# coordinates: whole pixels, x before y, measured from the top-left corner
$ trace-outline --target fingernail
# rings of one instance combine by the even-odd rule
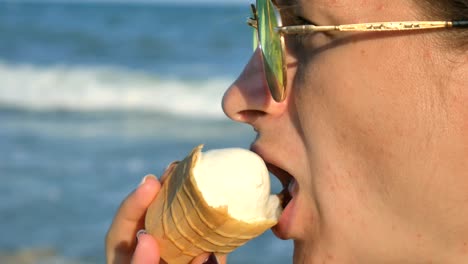
[[[209,257],[205,260],[204,264],[217,264],[219,263],[217,258],[215,254],[213,253],[211,253]]]
[[[136,235],[137,241],[138,241],[140,236],[143,234],[147,234],[146,230],[142,229],[138,231]]]
[[[143,178],[140,183],[139,186],[143,185],[146,181],[147,179],[151,177],[156,177],[154,175],[150,174],[149,174],[144,177]]]

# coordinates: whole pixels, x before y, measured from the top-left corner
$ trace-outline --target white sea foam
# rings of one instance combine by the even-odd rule
[[[23,109],[42,111],[64,110],[75,111],[141,111],[158,112],[184,116],[200,116],[214,118],[224,118],[221,107],[222,94],[233,80],[226,78],[213,78],[206,80],[186,80],[174,77],[164,77],[145,72],[138,72],[116,67],[103,67],[54,66],[16,65],[0,62],[0,106],[13,107]]]

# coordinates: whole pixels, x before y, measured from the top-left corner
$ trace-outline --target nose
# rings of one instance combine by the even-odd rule
[[[287,99],[280,103],[273,100],[264,76],[263,65],[261,58],[261,51],[257,49],[242,72],[237,79],[228,89],[225,93],[222,102],[223,110],[228,117],[234,121],[247,123],[254,126],[254,122],[260,117],[268,115],[273,116],[281,114],[284,110]]]

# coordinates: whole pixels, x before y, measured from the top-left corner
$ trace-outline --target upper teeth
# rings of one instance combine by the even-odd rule
[[[288,192],[291,194],[293,194],[297,186],[297,183],[295,179],[291,179],[288,185]]]

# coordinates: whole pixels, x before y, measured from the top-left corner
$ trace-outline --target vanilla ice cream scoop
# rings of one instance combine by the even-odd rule
[[[161,257],[170,264],[187,264],[195,257],[204,252],[212,252],[219,255],[228,253],[250,240],[258,236],[277,223],[281,211],[280,200],[277,195],[270,195],[270,187],[269,174],[264,162],[258,155],[250,151],[238,148],[213,150],[201,153],[202,146],[197,146],[190,155],[169,170],[160,192],[149,208],[146,216],[145,227],[157,240],[160,247]]]
[[[193,169],[193,173],[196,183],[206,202],[212,207],[227,207],[227,211],[230,216],[236,219],[247,222],[263,221],[271,219],[276,220],[279,214],[279,198],[275,195],[270,195],[270,184],[269,173],[262,159],[256,154],[248,150],[237,148],[213,150],[204,153],[200,153],[197,164]]]

